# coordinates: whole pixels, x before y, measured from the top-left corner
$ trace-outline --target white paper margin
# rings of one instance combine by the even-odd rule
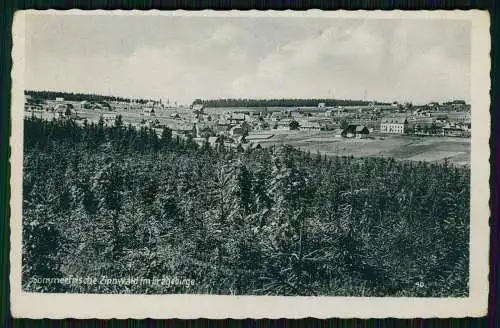
[[[146,11],[82,11],[78,10],[60,11],[53,10],[45,11],[26,10],[15,13],[13,28],[13,52],[11,122],[12,130],[10,143],[11,149],[10,163],[11,167],[11,241],[10,263],[11,310],[13,317],[34,318],[137,318],[180,318],[184,319],[203,318],[302,318],[306,317],[325,318],[385,318],[476,317],[486,315],[488,303],[489,243],[489,188],[490,88],[490,20],[487,12],[475,10],[467,11],[342,11],[329,12],[316,10],[302,12],[284,11],[280,12],[272,11],[179,11],[161,12],[156,10]],[[384,19],[451,19],[470,20],[472,24],[471,81],[472,129],[471,154],[471,214],[470,237],[470,293],[468,298],[355,297],[303,297],[184,295],[125,295],[25,293],[21,287],[21,260],[23,128],[25,50],[25,21],[30,15],[130,15],[201,16],[224,17],[231,16],[254,17],[314,17]]]

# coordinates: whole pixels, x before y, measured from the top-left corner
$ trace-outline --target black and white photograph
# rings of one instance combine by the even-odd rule
[[[299,302],[324,302],[325,316],[360,315],[366,306],[366,315],[407,315],[413,311],[421,316],[471,316],[484,314],[487,306],[489,186],[489,15],[480,12],[418,13],[243,13],[184,12],[154,13],[29,11],[16,14],[13,59],[12,148],[11,167],[19,171],[12,176],[13,269],[10,283],[18,299],[33,297],[33,302],[12,302],[22,314],[47,317],[52,298],[65,305],[65,297],[104,300],[119,306],[124,299],[138,303],[149,296],[175,303],[178,296],[189,312],[166,312],[165,316],[208,314],[194,305],[221,302],[239,304],[239,309],[218,313],[223,316],[250,315],[255,301],[255,316],[272,314],[273,307],[290,309],[290,316],[322,315]],[[341,300],[369,302],[355,309],[342,305]],[[136,315],[162,316],[136,305]],[[54,305],[53,313],[75,318],[83,314],[63,312]],[[410,312],[393,313],[400,299]],[[72,309],[89,314],[93,307],[79,306]],[[119,315],[93,312],[95,317]]]

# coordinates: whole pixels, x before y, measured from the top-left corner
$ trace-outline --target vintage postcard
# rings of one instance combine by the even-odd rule
[[[11,154],[11,305],[14,318],[288,318],[475,317],[487,314],[489,240],[490,34],[488,13],[479,11],[306,12],[60,11],[17,11],[13,28],[13,82]]]

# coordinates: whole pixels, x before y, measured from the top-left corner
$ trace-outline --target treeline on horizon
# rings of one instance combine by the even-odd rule
[[[30,96],[36,100],[53,100],[58,97],[62,97],[66,101],[83,101],[94,102],[98,103],[115,101],[131,103],[132,102],[136,102],[142,104],[146,103],[154,100],[144,99],[137,99],[103,95],[95,94],[78,93],[57,91],[45,91],[29,90],[25,90],[25,94]]]
[[[34,292],[121,293],[197,293],[251,295],[297,295],[462,297],[468,295],[469,247],[470,169],[423,162],[406,163],[387,158],[328,157],[301,152],[289,147],[278,147],[249,151],[238,151],[221,147],[198,146],[191,140],[176,139],[166,128],[160,139],[152,129],[143,128],[139,131],[119,124],[108,128],[101,123],[79,126],[70,120],[44,121],[33,117],[24,120],[22,285],[24,290]],[[69,277],[136,277],[152,279],[165,276],[194,280],[194,286],[112,285],[87,285],[39,284],[34,278]]]
[[[372,103],[379,105],[389,105],[389,103],[367,101],[346,99],[318,99],[314,98],[308,99],[296,99],[292,98],[274,99],[230,99],[216,99],[206,100],[198,99],[193,102],[193,104],[202,104],[206,107],[317,107],[319,103],[324,103],[326,107],[341,106],[366,106]]]
[[[291,98],[275,99],[246,99],[241,98],[237,99],[214,99],[208,100],[196,99],[192,104],[202,104],[206,107],[316,107],[320,103],[325,103],[326,107],[339,106],[365,106],[373,103],[379,105],[387,105],[390,103],[343,99],[295,99]],[[25,90],[25,95],[31,96],[34,102],[42,100],[54,99],[60,97],[67,101],[85,101],[101,103],[105,102],[116,101],[129,103],[134,102],[144,104],[150,101],[155,101],[150,99],[137,99],[114,96],[110,96],[95,94],[78,93],[58,91]]]

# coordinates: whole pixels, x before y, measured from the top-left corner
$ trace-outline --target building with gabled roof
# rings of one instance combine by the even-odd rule
[[[341,133],[341,136],[347,138],[365,138],[368,136],[369,132],[368,128],[364,125],[353,124],[349,124]]]
[[[357,139],[358,138],[365,138],[367,137],[369,133],[369,129],[366,126],[362,125],[358,125],[355,131]]]
[[[151,117],[155,116],[155,111],[153,107],[146,107],[145,109],[144,107],[142,114],[146,117]]]
[[[208,137],[207,141],[211,147],[214,147],[218,145],[222,145],[223,143],[223,138],[222,138],[219,136],[211,136],[213,137]]]
[[[202,104],[194,104],[193,103],[192,108],[193,111],[201,113],[203,111],[204,107],[204,105]]]
[[[229,122],[230,120],[230,124],[239,124],[243,122],[247,119],[247,116],[245,114],[241,113],[233,113],[230,117]]]
[[[391,118],[383,118],[381,122],[380,132],[384,133],[397,134],[403,134],[407,133],[408,129],[408,121],[406,117],[393,117]]]
[[[293,121],[290,119],[286,119],[284,120],[278,121],[275,125],[276,129],[283,130],[290,130],[290,123]]]
[[[101,116],[103,120],[104,125],[107,126],[113,126],[115,123],[118,116],[116,113],[103,113]]]
[[[230,128],[229,133],[232,136],[241,136],[245,135],[245,130],[241,125],[237,125]]]
[[[321,126],[320,123],[316,122],[304,121],[300,122],[299,123],[299,129],[302,131],[319,131],[321,130]]]
[[[278,121],[282,119],[283,117],[283,113],[279,112],[272,112],[271,115],[271,120],[274,121]]]
[[[83,100],[78,103],[78,107],[81,109],[87,109],[91,107],[91,105],[87,100]]]
[[[255,150],[262,149],[262,145],[259,143],[250,142],[250,149]]]

